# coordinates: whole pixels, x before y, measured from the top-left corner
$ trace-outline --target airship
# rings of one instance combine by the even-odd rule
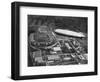
[[[55,29],[55,33],[61,34],[67,36],[77,37],[82,38],[86,37],[86,35],[84,33],[80,32],[78,32],[66,29]]]

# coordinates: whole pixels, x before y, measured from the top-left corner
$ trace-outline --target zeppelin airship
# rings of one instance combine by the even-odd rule
[[[81,32],[72,31],[67,29],[56,29],[55,31],[56,33],[68,36],[76,37],[83,38],[87,36],[83,33]]]

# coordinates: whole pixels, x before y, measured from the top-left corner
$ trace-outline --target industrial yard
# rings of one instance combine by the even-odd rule
[[[87,41],[87,33],[83,32],[71,31],[73,30],[66,29],[62,29],[54,28],[54,24],[53,26],[49,24],[49,27],[46,23],[44,24],[39,24],[37,25],[33,24],[33,27],[37,27],[36,31],[34,32],[30,32],[30,34],[28,36],[28,57],[30,64],[29,62],[29,66],[48,66],[65,65],[72,65],[76,64],[74,65],[83,64],[88,64],[88,58]],[[32,26],[31,28],[33,29]]]

